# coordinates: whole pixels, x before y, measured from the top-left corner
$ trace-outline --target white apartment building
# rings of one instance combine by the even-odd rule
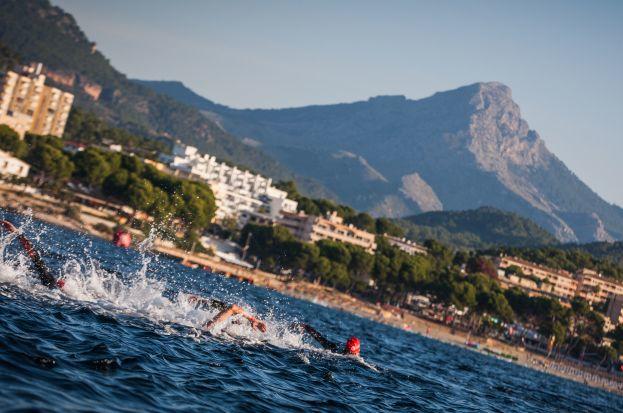
[[[28,163],[24,162],[19,159],[14,157],[8,153],[0,150],[0,176],[14,176],[24,178],[28,176],[30,166]]]
[[[289,212],[296,212],[297,202],[287,198],[287,193],[272,186],[272,179],[217,161],[215,157],[207,154],[200,154],[195,147],[184,145],[178,142],[174,147],[172,157],[168,160],[170,169],[185,176],[207,182],[214,193],[217,205],[216,219],[221,220],[227,217],[239,218],[254,215],[272,220],[276,219],[282,211]]]
[[[20,73],[9,71],[2,78],[0,94],[0,124],[5,124],[12,128],[22,137],[27,132],[42,135],[53,135],[59,137],[63,135],[66,123],[75,97],[70,93],[64,92],[59,89],[51,87],[45,85],[46,76],[42,73],[43,67],[41,63],[33,64],[23,67]]]

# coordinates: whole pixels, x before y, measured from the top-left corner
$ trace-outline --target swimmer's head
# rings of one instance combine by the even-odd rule
[[[358,338],[353,336],[348,339],[346,343],[344,353],[346,354],[353,355],[357,355],[357,357],[360,353],[360,341]]]

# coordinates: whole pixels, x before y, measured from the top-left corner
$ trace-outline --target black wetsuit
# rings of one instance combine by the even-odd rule
[[[51,274],[49,270],[44,263],[40,256],[38,252],[33,246],[29,240],[23,235],[19,233],[18,238],[20,243],[24,249],[31,259],[34,268],[37,273],[42,284],[50,288],[58,288],[59,285],[55,277]]]
[[[337,344],[327,339],[319,333],[319,332],[309,325],[305,323],[294,323],[292,326],[298,329],[307,333],[315,339],[323,348],[332,352],[340,352]]]

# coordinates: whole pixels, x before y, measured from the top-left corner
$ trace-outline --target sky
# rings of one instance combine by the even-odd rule
[[[237,108],[276,108],[366,100],[370,96],[395,94],[417,99],[479,81],[499,81],[510,86],[524,118],[561,160],[605,200],[623,207],[623,23],[623,1],[478,1],[313,1],[105,0],[51,0],[75,17],[85,33],[120,71],[132,78],[155,80],[179,80],[204,97]]]

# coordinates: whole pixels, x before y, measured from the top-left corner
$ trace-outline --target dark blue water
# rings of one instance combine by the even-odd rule
[[[623,411],[623,399],[618,396],[415,335],[371,321],[182,266],[170,260],[120,249],[83,235],[35,222],[27,224],[26,234],[35,238],[50,266],[67,279],[66,293],[57,293],[38,287],[16,243],[2,235],[0,267],[0,410],[99,411],[417,411],[488,411],[511,412],[542,411],[581,411],[604,412]],[[230,324],[212,334],[197,335],[193,327],[199,327],[213,314],[190,307],[178,291],[198,293],[240,303],[270,321],[267,334],[256,333],[244,324]],[[354,333],[361,338],[363,361],[318,350],[300,334],[289,332],[288,325],[294,320],[307,321],[339,343]]]

